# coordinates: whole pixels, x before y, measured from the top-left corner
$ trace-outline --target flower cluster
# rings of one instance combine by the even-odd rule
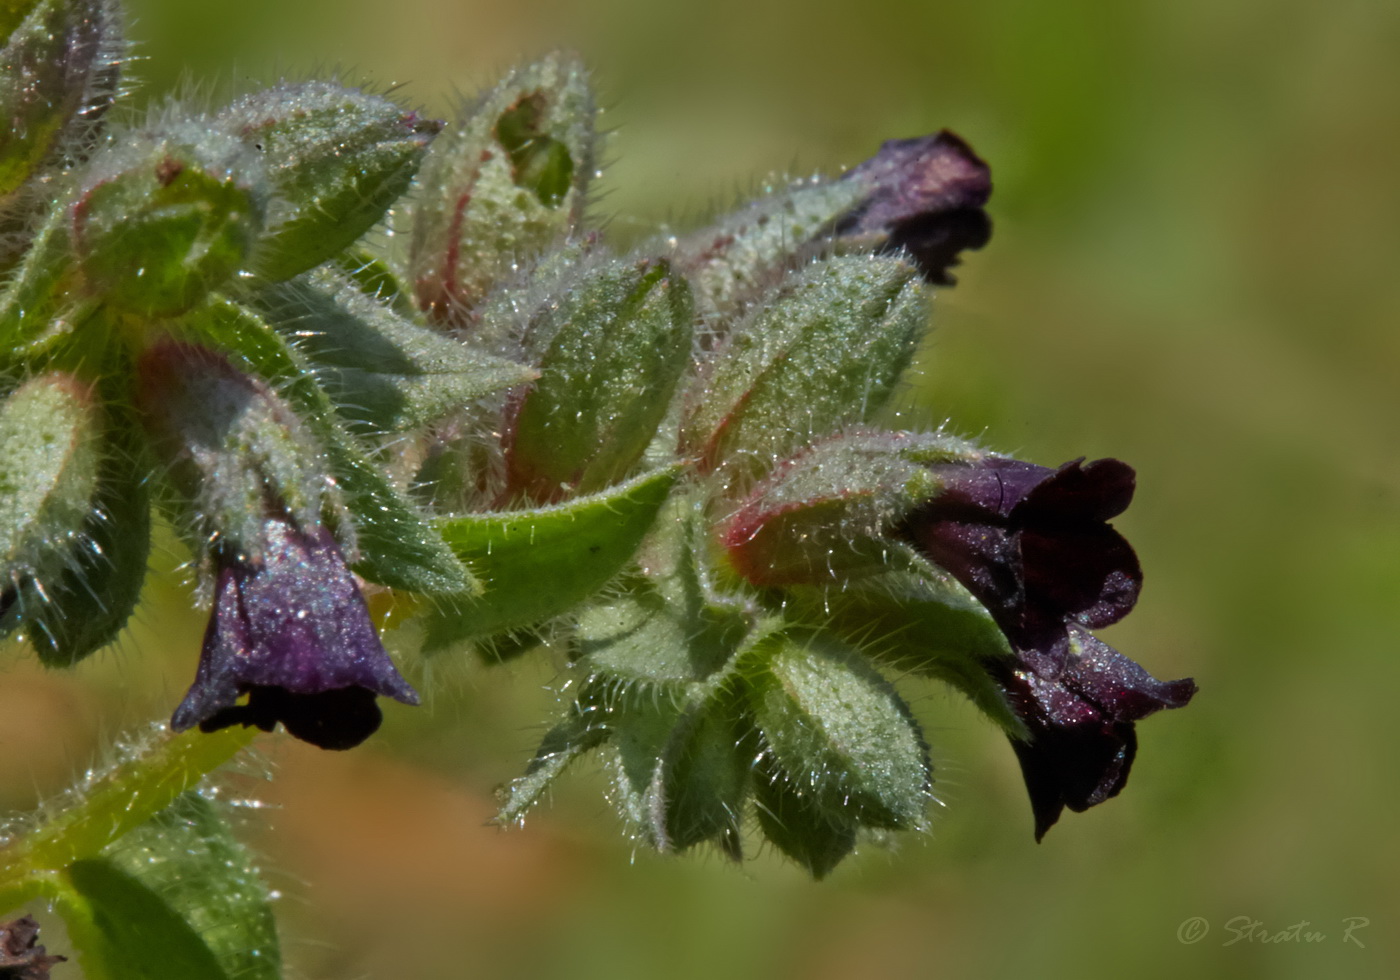
[[[943,490],[904,518],[897,532],[927,558],[953,575],[986,607],[1011,643],[1016,656],[987,664],[1026,730],[1026,737],[1011,737],[1031,796],[1038,840],[1057,819],[1065,805],[1078,812],[1118,794],[1126,780],[1137,748],[1133,722],[1157,710],[1185,705],[1196,690],[1191,680],[1162,683],[1086,631],[1118,622],[1136,603],[1142,579],[1137,557],[1125,539],[1106,522],[1126,509],[1134,490],[1134,471],[1118,460],[1072,461],[1055,470],[1004,458],[991,458],[976,466],[943,465],[933,468]]]
[[[0,147],[0,460],[0,631],[24,634],[47,664],[73,665],[118,636],[141,590],[155,509],[187,540],[211,614],[194,684],[173,715],[172,728],[277,727],[325,749],[355,746],[380,725],[380,696],[411,706],[420,700],[382,647],[362,591],[388,595],[398,620],[415,620],[426,651],[473,649],[496,662],[543,644],[567,652],[574,679],[560,717],[507,797],[500,819],[517,821],[572,759],[599,752],[613,768],[615,801],[635,836],[664,851],[709,842],[736,858],[754,831],[821,877],[872,832],[922,827],[935,781],[923,730],[884,670],[913,670],[951,682],[1005,729],[1023,766],[1039,838],[1067,806],[1080,811],[1120,792],[1134,758],[1137,720],[1191,699],[1192,681],[1159,682],[1089,633],[1125,616],[1143,581],[1135,552],[1109,524],[1133,495],[1134,472],[1114,459],[1050,469],[998,456],[944,433],[886,432],[879,423],[928,325],[930,284],[950,284],[959,255],[989,241],[990,168],[953,133],[890,141],[840,178],[792,181],[690,236],[661,235],[626,254],[613,253],[586,207],[597,154],[592,91],[577,59],[557,53],[511,73],[444,127],[375,94],[327,83],[282,83],[203,113],[172,108],[152,122],[118,130],[105,110],[121,89],[121,21],[115,0],[42,0],[17,6],[6,56],[29,73],[0,92],[25,135]],[[387,221],[405,248],[385,256],[369,246]]]

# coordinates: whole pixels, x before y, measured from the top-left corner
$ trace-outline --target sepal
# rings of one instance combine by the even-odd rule
[[[468,313],[497,284],[572,232],[581,218],[586,190],[594,172],[594,103],[584,67],[573,55],[557,53],[513,72],[471,106],[432,147],[420,178],[422,188],[414,203],[410,268],[420,307],[436,322],[455,325],[471,321]]]
[[[125,134],[122,144],[96,157],[81,183],[72,211],[73,243],[88,294],[124,311],[151,317],[168,317],[187,311],[242,270],[262,230],[266,204],[262,167],[239,141],[210,130],[200,120],[190,120],[165,131]]]
[[[690,363],[693,308],[688,288],[665,261],[611,262],[589,271],[554,303],[546,305],[534,320],[526,337],[527,346],[539,351],[540,378],[513,404],[505,435],[507,492],[543,502],[602,489],[624,477],[636,466],[666,412],[683,369]]]
[[[35,3],[8,3],[0,27],[7,38],[0,54],[0,115],[10,128],[0,143],[0,216],[13,208],[26,182],[64,150],[76,156],[93,137],[97,121],[110,105],[117,85],[122,47],[120,10],[114,0],[41,0]]]
[[[441,124],[409,112],[387,99],[330,83],[310,82],[297,84],[285,83],[241,98],[211,117],[208,125],[239,140],[262,160],[269,196],[266,230],[257,243],[250,262],[252,271],[268,281],[283,281],[327,261],[368,231],[408,187]]]
[[[966,441],[940,434],[870,431],[853,431],[821,440],[775,468],[718,528],[717,536],[730,567],[749,583],[760,586],[842,584],[857,576],[882,572],[890,566],[895,544],[886,534],[903,515],[937,493],[939,484],[925,463],[981,458],[982,452]]]
[[[681,436],[681,450],[698,458],[705,469],[724,468],[731,484],[741,490],[814,438],[870,421],[892,394],[928,319],[927,297],[913,267],[897,259],[854,256],[818,261],[783,285],[734,332],[703,367],[701,380],[693,387]]]
[[[908,706],[857,650],[826,631],[795,626],[775,633],[746,650],[735,668],[745,681],[749,708],[760,733],[760,749],[771,772],[787,785],[787,790],[836,823],[847,822],[887,829],[922,828],[932,785],[931,767],[923,738]]]
[[[365,295],[353,282],[330,270],[317,270],[302,279],[251,292],[247,301],[280,333],[355,432],[364,435],[397,433],[427,424],[484,395],[537,378],[536,370],[479,350],[417,324],[383,302]]]

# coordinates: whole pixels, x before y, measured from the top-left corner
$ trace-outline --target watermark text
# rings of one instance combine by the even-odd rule
[[[1351,916],[1325,923],[1302,920],[1281,927],[1247,915],[1237,915],[1220,924],[1219,945],[1230,946],[1241,944],[1271,944],[1304,945],[1326,943],[1350,945],[1365,949],[1364,930],[1371,925],[1369,917]],[[1192,916],[1182,921],[1176,931],[1178,941],[1186,945],[1194,945],[1206,939],[1212,932],[1212,924],[1206,917]]]

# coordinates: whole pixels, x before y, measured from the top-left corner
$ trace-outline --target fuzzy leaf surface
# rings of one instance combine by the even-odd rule
[[[572,231],[581,216],[587,186],[593,175],[594,103],[583,65],[572,55],[556,53],[513,72],[471,106],[432,146],[420,178],[422,190],[414,202],[410,268],[420,306],[437,322],[457,322],[462,312],[478,305],[493,287]]]
[[[305,362],[344,418],[362,433],[398,432],[433,421],[448,412],[491,392],[534,379],[534,370],[481,351],[412,322],[384,304],[364,295],[358,288],[334,273],[317,272],[305,279],[258,291],[251,300]]]
[[[654,522],[679,472],[674,466],[644,474],[601,493],[542,508],[450,517],[438,521],[442,533],[457,555],[478,571],[485,586],[480,598],[453,603],[427,615],[425,649],[433,650],[460,640],[532,626],[566,612],[618,575]]]
[[[885,403],[912,356],[916,340],[928,321],[927,299],[913,267],[893,258],[837,257],[813,265],[787,283],[736,330],[708,363],[703,384],[697,387],[682,432],[682,448],[701,457],[710,468],[724,466],[745,486],[815,437],[868,421]]]
[[[855,649],[827,632],[793,627],[749,649],[739,670],[747,680],[750,704],[774,772],[786,780],[791,793],[808,799],[836,821],[849,819],[869,826],[897,829],[922,827],[931,784],[931,767],[920,731],[904,701]]]
[[[327,468],[336,481],[354,520],[360,559],[351,567],[366,578],[394,588],[426,593],[453,594],[477,591],[476,580],[443,540],[440,533],[382,473],[339,422],[328,396],[304,370],[282,337],[256,312],[228,300],[219,300],[185,319],[185,326],[197,336],[238,355],[258,374],[277,385],[318,439],[326,455]]]
[[[168,808],[109,847],[101,856],[77,861],[66,875],[77,895],[68,900],[81,913],[73,931],[82,946],[85,965],[97,960],[98,974],[117,980],[184,980],[196,976],[213,980],[273,980],[281,976],[279,948],[267,890],[257,876],[247,851],[236,841],[212,804],[196,794],[186,793]]]
[[[440,123],[422,119],[385,98],[325,82],[284,84],[241,98],[212,117],[210,125],[239,139],[263,160],[271,193],[267,230],[257,244],[251,264],[255,272],[269,281],[282,281],[319,265],[346,248],[383,217],[386,210],[407,189]]]
[[[515,415],[507,459],[509,485],[537,500],[548,501],[568,493],[593,493],[625,476],[640,459],[667,410],[675,387],[691,356],[692,303],[685,281],[673,275],[667,262],[612,263],[590,273],[555,304],[550,304],[533,332],[549,338],[540,363],[541,379],[527,391]]]

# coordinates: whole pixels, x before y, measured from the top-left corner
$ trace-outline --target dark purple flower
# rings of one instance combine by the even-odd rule
[[[1062,669],[1048,677],[1023,664],[1014,667],[1006,660],[987,665],[1001,684],[1010,705],[1029,730],[1030,740],[1011,739],[1031,799],[1037,842],[1057,820],[1065,806],[1079,813],[1118,794],[1125,784],[1137,749],[1134,722],[1158,710],[1184,706],[1197,691],[1192,679],[1163,682],[1083,629],[1073,625],[1068,628],[1066,649],[1059,657]]]
[[[1136,602],[1143,576],[1136,555],[1125,539],[1106,522],[1126,509],[1133,495],[1135,474],[1129,466],[1115,459],[1069,462],[1056,470],[1011,459],[990,457],[977,464],[940,464],[929,468],[944,485],[940,494],[910,514],[901,525],[901,535],[928,558],[957,577],[991,613],[1016,648],[1029,651],[1053,648],[1069,621],[1091,628],[1102,628],[1123,618]]]
[[[264,521],[260,555],[215,549],[217,575],[213,613],[205,635],[196,681],[171,720],[177,732],[197,725],[207,733],[238,723],[271,731],[279,721],[296,737],[326,749],[347,749],[359,744],[379,727],[381,715],[375,696],[386,696],[414,706],[419,696],[397,671],[382,646],[358,588],[333,537],[323,525],[305,533],[287,518],[273,517]],[[236,703],[246,693],[247,703]]]
[[[848,172],[842,179],[867,182],[874,190],[859,206],[838,221],[835,231],[840,237],[878,239],[881,251],[906,251],[929,283],[951,285],[955,281],[948,271],[962,250],[983,248],[991,236],[991,223],[984,210],[991,192],[990,170],[965,141],[948,130],[919,138],[886,140],[876,155]]]
[[[1190,679],[1162,683],[1087,631],[1117,622],[1134,607],[1143,581],[1137,557],[1125,539],[1106,522],[1126,509],[1134,493],[1134,470],[1118,460],[1072,461],[1056,470],[1010,459],[991,457],[974,464],[946,464],[929,467],[944,485],[940,494],[911,513],[900,525],[899,534],[926,557],[952,574],[986,607],[1016,650],[1016,658],[986,664],[1028,730],[1030,740],[1012,739],[1031,798],[1038,841],[1066,807],[1080,812],[1117,794],[1125,783],[1136,751],[1134,722],[1157,710],[1186,705],[1197,688]]]

